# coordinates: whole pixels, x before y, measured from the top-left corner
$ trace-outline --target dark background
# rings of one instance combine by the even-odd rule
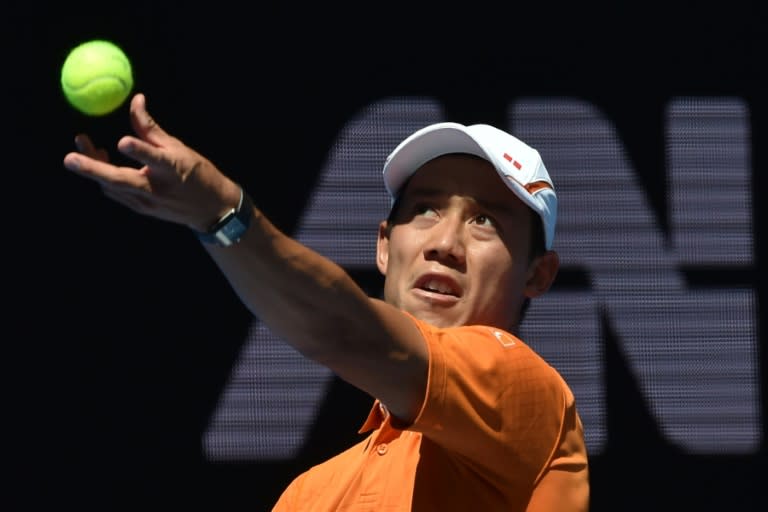
[[[357,4],[347,8],[210,4],[114,3],[50,6],[29,2],[3,6],[4,104],[12,113],[4,129],[4,252],[7,385],[4,415],[11,466],[6,495],[16,503],[6,510],[101,510],[203,507],[215,510],[267,510],[293,475],[350,443],[369,406],[369,399],[339,381],[323,411],[335,420],[319,423],[311,446],[299,460],[283,463],[210,464],[201,453],[201,437],[251,319],[192,236],[178,227],[134,215],[101,196],[96,185],[64,171],[61,161],[77,132],[86,131],[110,149],[129,128],[126,105],[105,118],[86,118],[69,107],[59,91],[59,69],[70,48],[85,40],[104,37],[119,43],[133,61],[137,90],[147,94],[149,111],[166,129],[213,159],[222,169],[245,184],[263,210],[285,231],[293,229],[332,141],[349,116],[368,103],[391,95],[427,95],[442,99],[454,121],[495,121],[511,99],[524,95],[581,97],[605,109],[629,147],[658,144],[660,109],[672,95],[723,95],[744,97],[752,114],[756,263],[744,279],[755,284],[761,304],[766,292],[759,270],[767,256],[763,238],[766,155],[766,63],[765,8],[755,3],[730,1],[713,7],[658,2],[524,5],[515,3],[437,5]],[[651,424],[626,418],[643,404],[625,373],[608,369],[609,439],[605,452],[592,460],[593,511],[649,509],[768,510],[767,450],[748,456],[691,456],[664,445]],[[640,172],[659,173],[652,157],[636,163]],[[768,379],[761,371],[764,418]],[[762,341],[761,367],[768,365]]]

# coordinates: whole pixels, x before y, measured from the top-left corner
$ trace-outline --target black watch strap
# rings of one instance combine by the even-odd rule
[[[229,211],[206,232],[202,233],[197,233],[199,240],[205,243],[226,247],[230,246],[238,242],[250,226],[251,220],[253,216],[253,204],[249,197],[241,186],[240,191],[240,200],[238,206]]]

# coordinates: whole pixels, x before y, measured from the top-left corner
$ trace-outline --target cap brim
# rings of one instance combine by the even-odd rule
[[[455,123],[446,122],[433,125],[416,132],[401,142],[390,155],[384,166],[383,175],[386,188],[392,197],[396,197],[405,183],[417,169],[429,161],[440,156],[451,153],[467,153],[475,155],[489,160],[489,155],[466,130],[465,126]]]

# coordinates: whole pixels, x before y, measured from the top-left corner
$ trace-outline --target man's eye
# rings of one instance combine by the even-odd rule
[[[476,215],[474,222],[479,225],[493,227],[496,225],[495,221],[490,217],[486,215],[478,215],[477,217]]]
[[[432,206],[423,204],[419,205],[417,205],[415,209],[417,214],[420,215],[424,215],[431,216],[436,214],[436,210]]]

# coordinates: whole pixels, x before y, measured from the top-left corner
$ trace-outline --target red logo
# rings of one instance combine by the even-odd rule
[[[513,159],[508,153],[504,153],[503,157],[510,162],[519,170],[522,168],[522,164],[519,162]]]

